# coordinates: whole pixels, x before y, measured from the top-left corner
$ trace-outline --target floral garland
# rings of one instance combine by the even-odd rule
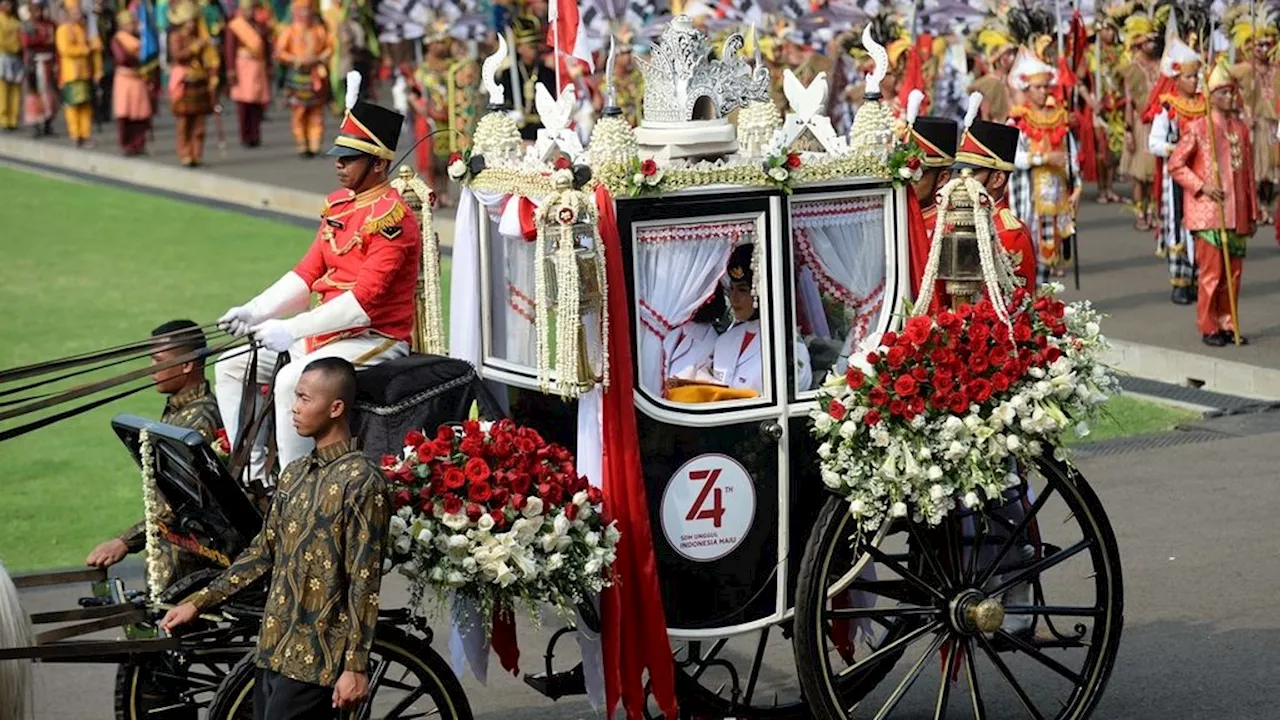
[[[421,270],[423,286],[422,313],[423,353],[442,355],[448,350],[444,331],[441,301],[442,293],[440,283],[440,255],[439,238],[434,230],[432,207],[435,201],[435,193],[420,176],[410,173],[402,173],[402,177],[392,181],[392,185],[399,192],[412,191],[421,201],[421,233],[422,253]],[[454,166],[450,165],[450,175]]]
[[[159,523],[160,504],[156,487],[154,472],[155,460],[154,448],[148,430],[144,429],[139,434],[139,455],[142,473],[143,496],[145,513],[144,517],[146,542],[145,549],[146,576],[148,587],[148,598],[151,603],[158,603],[163,589],[159,584],[161,553]]]
[[[803,163],[799,154],[794,152],[787,151],[772,154],[765,159],[762,165],[763,170],[771,182],[789,195],[792,191],[792,183],[795,176],[801,168]]]

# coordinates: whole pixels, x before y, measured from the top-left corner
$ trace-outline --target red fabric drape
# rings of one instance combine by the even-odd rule
[[[930,89],[926,85],[923,74],[923,64],[918,46],[913,46],[907,50],[907,59],[904,72],[904,76],[899,88],[898,100],[901,106],[905,108],[912,90],[918,89],[925,93],[925,98],[921,105],[919,115],[926,115],[929,104]]]
[[[621,535],[616,563],[618,581],[602,595],[602,644],[606,690],[606,717],[611,718],[620,699],[629,719],[641,720],[645,701],[644,672],[648,670],[651,692],[666,717],[677,717],[674,684],[674,668],[667,633],[649,520],[649,510],[644,486],[635,413],[631,339],[631,317],[627,302],[627,285],[621,263],[622,251],[612,196],[602,184],[596,188],[595,199],[599,214],[599,232],[607,260],[608,306],[611,327],[608,342],[610,362],[610,384],[603,394],[603,485],[606,519],[617,521]]]
[[[1077,135],[1079,155],[1079,161],[1082,179],[1086,182],[1097,182],[1099,174],[1098,163],[1099,157],[1097,144],[1098,138],[1094,124],[1094,116],[1092,108],[1086,104],[1075,111],[1075,120],[1077,127]]]
[[[428,138],[417,145],[414,149],[416,167],[420,173],[428,173],[431,168],[431,156],[433,149],[433,138]],[[421,113],[414,113],[413,118],[413,123],[415,138],[429,137],[430,129],[427,119]]]
[[[492,617],[491,646],[495,651],[503,668],[514,675],[519,675],[519,650],[516,633],[515,620],[513,613],[502,613],[495,610]]]

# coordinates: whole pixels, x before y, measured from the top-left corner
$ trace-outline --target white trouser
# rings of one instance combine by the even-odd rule
[[[291,411],[297,382],[309,362],[324,357],[340,357],[350,361],[358,368],[367,367],[408,355],[408,343],[370,334],[354,338],[333,341],[319,348],[314,353],[306,354],[304,341],[295,342],[290,349],[291,362],[279,371],[274,391],[276,433],[279,464],[280,469],[311,451],[314,441],[298,436],[292,424]],[[229,439],[234,447],[239,438],[239,415],[245,376],[248,370],[249,357],[247,353],[216,362],[215,369],[215,393]],[[261,384],[269,383],[277,358],[276,354],[260,348],[256,381]],[[262,480],[265,454],[260,447],[260,438],[256,441],[251,461],[251,477]]]

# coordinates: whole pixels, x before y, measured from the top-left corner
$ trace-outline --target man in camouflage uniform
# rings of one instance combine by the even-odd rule
[[[218,443],[218,433],[223,426],[217,404],[205,378],[203,356],[159,371],[151,377],[158,391],[168,397],[160,422],[198,431],[209,444]],[[190,320],[174,320],[160,326],[151,333],[157,343],[151,357],[152,365],[161,365],[187,354],[202,353],[207,349],[205,336],[198,326]],[[216,566],[212,561],[169,542],[163,540],[159,560],[151,566],[156,575],[152,580],[157,587],[164,588],[198,570]],[[87,566],[104,568],[121,561],[126,555],[144,551],[146,543],[146,519],[139,521],[119,536],[101,543],[87,556]],[[161,498],[158,521],[163,522],[172,513]]]

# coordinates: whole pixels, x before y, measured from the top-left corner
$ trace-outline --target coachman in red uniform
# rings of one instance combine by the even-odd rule
[[[954,119],[930,116],[914,117],[914,103],[908,99],[908,141],[914,143],[923,153],[920,179],[911,183],[908,188],[908,239],[912,294],[918,298],[921,291],[920,283],[927,265],[937,214],[937,191],[951,179],[951,167],[954,161],[958,143],[959,125]],[[940,296],[935,292],[935,303]]]
[[[276,359],[270,353],[290,352],[291,362],[279,372],[275,390],[275,419],[281,468],[310,451],[312,442],[294,432],[290,410],[300,372],[313,359],[332,356],[346,358],[359,368],[408,355],[414,320],[414,293],[421,262],[421,239],[417,220],[396,191],[389,186],[388,175],[404,117],[397,112],[358,101],[348,111],[329,155],[335,158],[336,175],[344,188],[329,195],[321,214],[321,224],[310,250],[290,272],[248,303],[229,309],[219,322],[236,335],[252,334],[268,353],[258,361],[259,382],[267,382]],[[243,355],[218,363],[216,392],[232,443],[237,441],[242,390],[249,359]],[[320,296],[320,305],[307,311],[312,292]],[[261,462],[254,462],[254,472],[261,473]]]

